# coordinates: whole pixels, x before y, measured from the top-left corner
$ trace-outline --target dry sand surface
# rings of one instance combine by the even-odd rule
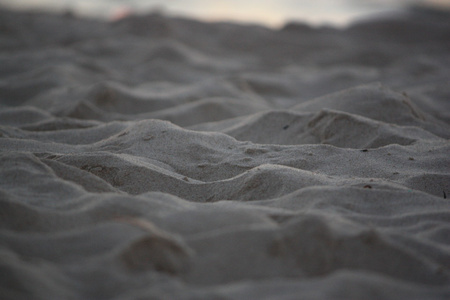
[[[314,28],[292,22],[278,31],[254,25],[202,22],[159,15],[133,16],[112,23],[79,19],[69,14],[61,16],[0,11],[0,299],[81,299],[85,300],[186,299],[450,299],[450,198],[450,58],[450,14],[415,8],[404,14],[358,22],[346,29]]]

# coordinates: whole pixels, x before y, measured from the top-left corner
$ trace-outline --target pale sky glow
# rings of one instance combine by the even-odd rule
[[[182,15],[194,17],[209,21],[227,20],[245,22],[260,23],[275,27],[282,26],[287,20],[301,20],[315,25],[324,24],[330,24],[339,26],[344,25],[355,19],[364,17],[371,14],[392,11],[405,4],[412,3],[426,3],[443,7],[450,7],[450,0],[322,0],[222,0],[169,0],[163,1],[153,0],[29,0],[0,0],[0,4],[7,7],[20,9],[31,8],[55,11],[64,11],[71,10],[79,15],[104,18],[111,18],[119,11],[126,9],[135,13],[145,13],[154,8],[158,8],[170,15]]]

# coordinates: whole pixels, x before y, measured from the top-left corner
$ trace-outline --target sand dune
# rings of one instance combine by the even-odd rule
[[[38,13],[0,12],[0,299],[449,299],[450,293],[450,146],[449,142],[450,26],[448,14],[416,9],[400,15],[362,21],[346,29],[314,28],[293,22],[278,31],[255,25],[201,22],[159,15],[133,16],[111,23]]]

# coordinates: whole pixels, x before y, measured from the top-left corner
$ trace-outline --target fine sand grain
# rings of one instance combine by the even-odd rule
[[[250,24],[206,23],[156,14],[133,16],[111,23],[38,13],[19,13],[0,10],[0,299],[81,299],[86,300],[181,299],[450,299],[450,194],[450,16],[445,13],[415,8],[404,14],[359,22],[346,29],[314,28],[292,22],[278,31]]]

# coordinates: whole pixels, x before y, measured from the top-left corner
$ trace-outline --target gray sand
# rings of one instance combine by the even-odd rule
[[[448,14],[416,9],[405,14],[360,22],[344,30],[289,24],[279,31],[258,26],[223,23],[207,23],[158,15],[134,16],[112,23],[43,14],[0,11],[0,299],[115,299],[450,299],[450,187],[450,18]]]

